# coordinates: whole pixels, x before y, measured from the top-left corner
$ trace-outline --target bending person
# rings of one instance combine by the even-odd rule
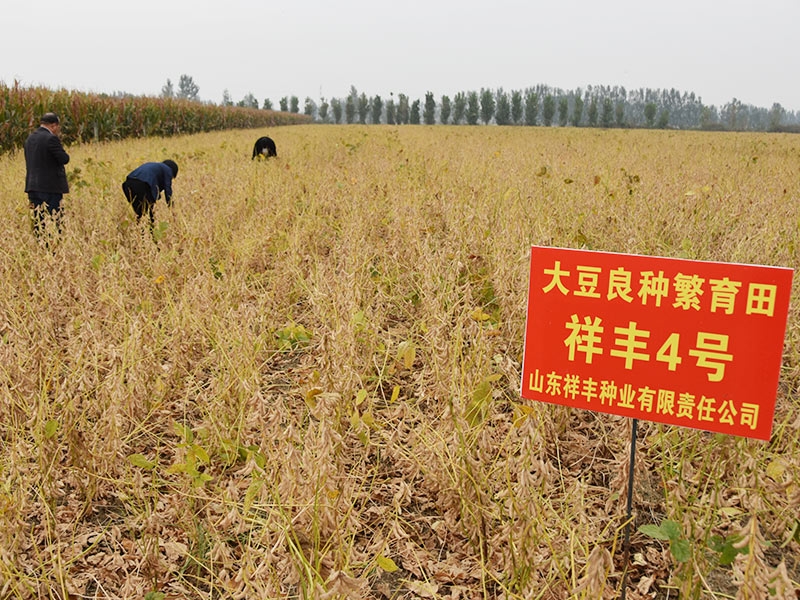
[[[172,194],[172,180],[178,176],[178,166],[172,159],[161,162],[147,162],[130,172],[122,185],[126,198],[130,203],[139,221],[145,213],[149,215],[151,229],[154,223],[153,207],[163,191],[167,206],[171,206]]]

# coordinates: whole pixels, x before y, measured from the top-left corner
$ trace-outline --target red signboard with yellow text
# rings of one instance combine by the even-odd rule
[[[533,246],[532,251],[522,384],[523,398],[664,423],[766,440],[770,439],[793,273],[787,268],[686,260]]]

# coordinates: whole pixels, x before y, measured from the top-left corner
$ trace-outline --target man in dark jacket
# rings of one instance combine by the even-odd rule
[[[43,230],[45,222],[45,210],[55,221],[58,230],[60,231],[61,209],[62,196],[69,191],[65,168],[70,159],[59,138],[60,128],[60,118],[54,113],[48,112],[41,117],[40,126],[27,137],[24,146],[26,165],[26,182],[25,191],[28,195],[30,207],[33,211],[33,223],[34,233],[38,235]]]
[[[178,166],[173,160],[166,160],[160,163],[156,162],[146,162],[128,174],[122,188],[128,201],[130,202],[138,220],[147,212],[151,228],[154,222],[153,207],[163,190],[167,205],[171,206],[172,192],[172,180],[177,177]]]

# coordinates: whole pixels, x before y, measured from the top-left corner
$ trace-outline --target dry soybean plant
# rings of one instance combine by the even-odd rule
[[[57,239],[35,240],[29,227],[22,155],[0,157],[0,274],[0,598],[502,598],[511,599],[618,598],[627,565],[628,598],[794,598],[800,586],[798,448],[800,357],[796,286],[793,296],[772,440],[768,443],[642,423],[636,474],[632,544],[626,566],[622,549],[631,423],[621,418],[519,400],[530,244],[794,267],[798,262],[799,138],[786,135],[484,127],[301,126],[268,130],[280,146],[278,159],[250,161],[250,145],[261,132],[239,131],[72,146],[63,232]],[[159,202],[153,234],[137,224],[119,188],[127,172],[142,162],[168,158],[181,165],[172,209]]]

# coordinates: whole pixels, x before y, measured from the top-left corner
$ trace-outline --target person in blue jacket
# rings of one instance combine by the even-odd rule
[[[26,179],[25,188],[33,214],[33,230],[37,236],[42,232],[45,224],[45,214],[51,215],[60,233],[61,205],[63,194],[68,193],[69,189],[65,168],[70,159],[59,138],[60,130],[60,119],[55,113],[47,112],[41,118],[39,127],[29,135],[24,144],[24,152],[26,164]]]
[[[147,162],[130,172],[121,187],[137,216],[137,222],[145,213],[149,215],[151,229],[154,223],[153,208],[163,190],[166,203],[170,207],[172,199],[172,182],[178,175],[178,165],[172,160],[167,159],[162,162]]]

